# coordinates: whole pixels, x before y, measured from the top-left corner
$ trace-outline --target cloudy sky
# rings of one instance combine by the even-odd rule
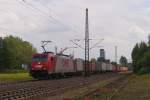
[[[74,39],[84,39],[85,23],[85,8],[89,8],[89,22],[90,38],[97,39],[90,42],[91,46],[97,42],[99,38],[100,39],[104,38],[104,41],[97,46],[102,46],[106,51],[106,57],[109,59],[114,60],[115,52],[114,46],[118,46],[118,57],[123,55],[130,59],[131,52],[134,45],[138,42],[142,41],[147,41],[147,37],[150,32],[150,0],[0,0],[0,36],[13,35],[18,36],[26,40],[31,42],[38,50],[40,52],[42,51],[40,46],[41,44],[41,40],[52,40],[53,42],[48,45],[47,49],[54,51],[54,47],[57,46],[59,51],[62,48],[76,46],[69,42],[69,40]],[[90,57],[99,57],[99,48],[95,48],[90,51]],[[75,51],[75,57],[84,57],[84,50],[77,48]],[[64,53],[72,53],[73,49],[69,49]],[[84,46],[83,40],[78,44]]]

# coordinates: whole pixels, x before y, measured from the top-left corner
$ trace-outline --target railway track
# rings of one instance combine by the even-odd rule
[[[70,89],[78,87],[81,87],[87,85],[103,80],[115,78],[120,76],[119,75],[115,73],[106,73],[108,74],[104,74],[94,75],[90,77],[85,78],[83,77],[76,77],[63,79],[55,80],[49,80],[37,81],[27,82],[15,84],[10,85],[2,86],[0,90],[0,100],[24,100],[33,99],[37,100],[38,97],[53,96],[62,93],[67,90]]]

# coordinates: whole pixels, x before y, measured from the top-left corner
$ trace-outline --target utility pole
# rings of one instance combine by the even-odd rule
[[[84,71],[85,71],[84,75],[86,76],[90,76],[90,73],[89,68],[90,70],[89,65],[89,29],[88,16],[88,10],[86,7],[86,14],[85,27],[85,64]]]

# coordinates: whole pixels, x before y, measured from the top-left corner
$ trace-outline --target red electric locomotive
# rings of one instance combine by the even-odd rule
[[[35,54],[33,55],[31,67],[30,72],[31,76],[33,76],[35,78],[48,78],[48,76],[54,76],[63,75],[67,74],[74,73],[73,59],[70,56],[61,54],[53,55],[55,54],[51,52],[47,52],[45,53],[39,54]]]
[[[51,52],[48,53],[36,54],[33,55],[32,60],[30,72],[31,75],[36,78],[41,77],[49,76],[48,75],[48,73],[53,71],[54,70],[55,62],[55,55]]]

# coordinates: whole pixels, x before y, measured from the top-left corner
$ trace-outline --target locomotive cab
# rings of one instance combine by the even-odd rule
[[[36,54],[33,55],[32,60],[31,68],[30,73],[33,77],[37,78],[38,77],[44,77],[48,76],[48,73],[53,72],[54,68],[55,61],[54,54],[55,53],[49,52],[48,53]]]

